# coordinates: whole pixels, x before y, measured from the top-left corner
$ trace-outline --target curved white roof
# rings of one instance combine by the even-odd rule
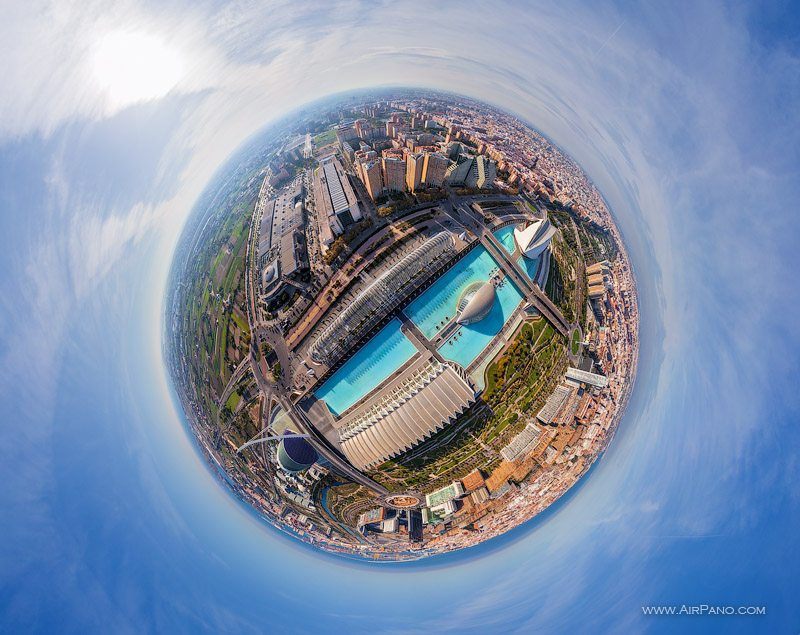
[[[273,284],[278,278],[278,261],[274,260],[265,267],[262,272],[262,286],[265,290]]]
[[[488,281],[482,284],[473,294],[458,317],[457,322],[460,324],[470,324],[484,319],[489,313],[493,307],[496,295],[496,291],[494,285]]]
[[[517,245],[524,256],[530,259],[534,259],[538,257],[548,245],[552,237],[556,231],[555,227],[551,224],[548,217],[534,222],[524,229],[515,228],[514,233],[514,238]]]

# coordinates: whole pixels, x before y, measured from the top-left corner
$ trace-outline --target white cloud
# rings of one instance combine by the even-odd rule
[[[186,10],[179,13],[143,9],[139,3],[127,1],[111,5],[105,2],[39,2],[7,4],[0,28],[0,38],[4,42],[0,81],[4,88],[0,96],[0,141],[33,133],[48,135],[68,121],[89,121],[110,116],[137,101],[160,97],[168,90],[190,92],[206,88],[214,62],[212,49],[198,41],[200,15]],[[148,64],[146,69],[141,67],[148,55],[159,55],[164,64],[169,53],[172,75],[167,82],[154,80],[165,69]],[[139,55],[128,55],[123,49],[132,44],[139,48]],[[130,85],[138,76],[139,88],[135,94],[130,92]],[[195,72],[199,65],[206,71],[202,75]],[[114,72],[127,74],[127,78],[113,76]],[[192,61],[184,66],[183,59]]]
[[[723,504],[705,504],[696,491],[702,486],[716,502],[736,497],[735,482],[746,471],[759,486],[740,494],[754,497],[786,476],[780,469],[754,471],[749,455],[775,443],[776,434],[763,420],[771,376],[791,371],[797,293],[790,284],[798,259],[789,248],[796,235],[795,219],[780,207],[798,194],[790,146],[797,147],[797,115],[780,110],[771,133],[759,127],[780,104],[771,85],[777,75],[797,80],[797,59],[784,50],[774,57],[759,50],[737,16],[677,13],[674,23],[651,25],[646,16],[624,17],[594,8],[531,6],[522,14],[514,4],[441,6],[426,4],[294,3],[236,4],[223,8],[143,9],[134,3],[23,5],[9,8],[0,30],[6,58],[0,68],[0,140],[36,135],[51,136],[69,124],[81,129],[119,112],[91,77],[91,46],[103,32],[132,25],[163,38],[186,58],[185,74],[173,90],[194,95],[159,160],[159,174],[179,174],[169,191],[145,191],[139,202],[123,207],[70,183],[62,166],[71,160],[70,147],[59,147],[43,180],[50,193],[47,208],[30,215],[40,228],[19,246],[19,278],[2,289],[20,299],[14,309],[27,318],[11,323],[2,355],[3,378],[30,407],[23,443],[43,443],[54,420],[52,411],[68,322],[104,280],[126,268],[131,252],[149,248],[160,261],[160,278],[147,281],[160,298],[172,249],[189,210],[213,174],[237,146],[263,124],[298,105],[328,93],[377,84],[425,85],[463,92],[513,110],[540,128],[584,165],[608,199],[628,242],[640,280],[648,345],[635,409],[583,491],[554,519],[503,552],[491,555],[499,563],[482,599],[444,603],[434,626],[497,627],[528,618],[530,627],[555,623],[583,591],[596,594],[589,572],[600,545],[633,580],[651,590],[658,582],[639,579],[638,567],[666,527],[675,535],[704,535],[731,521],[739,528],[757,523],[757,517]],[[552,590],[541,592],[548,611],[531,615],[531,579],[548,575]],[[471,591],[467,575],[447,581],[455,591]],[[24,474],[30,484],[45,467],[34,461]],[[714,23],[714,46],[703,36]],[[545,535],[553,544],[535,550]],[[785,395],[786,404],[797,403],[797,395]],[[767,103],[741,96],[761,95]],[[428,609],[436,597],[421,599]]]

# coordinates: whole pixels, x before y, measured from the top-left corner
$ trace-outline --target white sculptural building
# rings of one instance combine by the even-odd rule
[[[549,219],[545,217],[544,219],[536,221],[523,229],[519,227],[515,228],[514,233],[514,238],[517,246],[522,254],[527,258],[533,260],[539,257],[547,247],[556,231],[556,228],[550,223]]]

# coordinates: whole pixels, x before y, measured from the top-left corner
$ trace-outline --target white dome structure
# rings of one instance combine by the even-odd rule
[[[478,283],[475,288],[468,290],[464,295],[459,303],[459,314],[456,323],[468,325],[479,321],[485,318],[490,312],[494,304],[496,293],[494,285],[489,281],[482,283]]]
[[[276,259],[263,269],[262,274],[262,286],[266,288],[267,287],[278,278],[278,262]]]
[[[532,260],[538,258],[541,253],[545,250],[557,229],[550,223],[549,219],[545,218],[532,223],[527,227],[521,230],[518,226],[514,231],[514,238],[517,246],[525,257]]]

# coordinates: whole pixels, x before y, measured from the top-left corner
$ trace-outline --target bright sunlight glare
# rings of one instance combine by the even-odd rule
[[[108,33],[99,40],[95,48],[93,60],[95,78],[101,88],[107,92],[111,105],[117,107],[158,98],[166,94],[176,85],[183,75],[184,63],[180,53],[156,36],[141,32],[116,31]]]

